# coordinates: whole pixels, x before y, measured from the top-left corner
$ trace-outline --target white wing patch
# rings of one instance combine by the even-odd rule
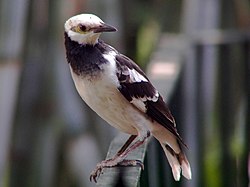
[[[132,97],[132,101],[130,101],[130,103],[137,107],[139,110],[145,113],[146,113],[147,110],[145,102],[148,101],[158,102],[159,94],[157,90],[155,94],[153,97],[148,97],[146,96],[138,98]]]
[[[153,97],[147,97],[147,100],[155,102],[157,102],[159,97],[159,93],[156,89],[156,92]]]
[[[129,77],[130,77],[129,81],[130,83],[141,82],[148,82],[148,81],[144,76],[139,73],[134,69],[128,69],[129,71]]]

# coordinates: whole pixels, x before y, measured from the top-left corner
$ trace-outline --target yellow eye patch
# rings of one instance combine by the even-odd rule
[[[81,25],[78,25],[74,27],[71,28],[72,31],[82,34],[84,34],[88,32],[86,26],[79,24]]]

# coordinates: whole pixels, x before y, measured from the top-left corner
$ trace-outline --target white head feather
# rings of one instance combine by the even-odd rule
[[[110,32],[115,31],[117,30],[113,27],[106,24],[98,17],[92,14],[81,14],[72,17],[66,21],[64,27],[65,27],[65,31],[71,39],[72,40],[77,42],[80,44],[93,44],[97,43],[99,37],[102,32]],[[84,30],[80,29],[82,28],[86,29]]]

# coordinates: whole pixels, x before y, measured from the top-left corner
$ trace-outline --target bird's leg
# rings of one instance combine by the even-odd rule
[[[137,136],[138,135],[131,135],[125,143],[116,154],[118,156],[124,152],[133,141]]]
[[[143,170],[144,168],[143,163],[139,160],[124,160],[124,159],[128,154],[139,146],[143,144],[145,141],[150,135],[149,131],[145,136],[139,139],[135,142],[129,147],[129,146],[137,136],[138,135],[131,135],[129,138],[121,148],[115,155],[115,156],[110,159],[105,160],[97,164],[96,168],[92,171],[90,177],[90,181],[94,180],[96,183],[98,178],[102,172],[103,167],[104,168],[108,168],[116,166],[140,166]]]

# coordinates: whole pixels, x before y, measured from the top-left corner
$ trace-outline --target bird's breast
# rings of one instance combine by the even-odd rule
[[[118,89],[119,82],[115,74],[115,71],[111,71],[112,67],[106,67],[102,73],[97,78],[83,77],[75,74],[71,67],[71,72],[76,88],[78,92],[81,97],[91,109],[95,111],[97,114],[111,125],[120,130],[126,133],[133,134],[137,134],[137,130],[134,126],[134,120],[131,114],[135,115],[134,114],[138,112],[121,94]]]

